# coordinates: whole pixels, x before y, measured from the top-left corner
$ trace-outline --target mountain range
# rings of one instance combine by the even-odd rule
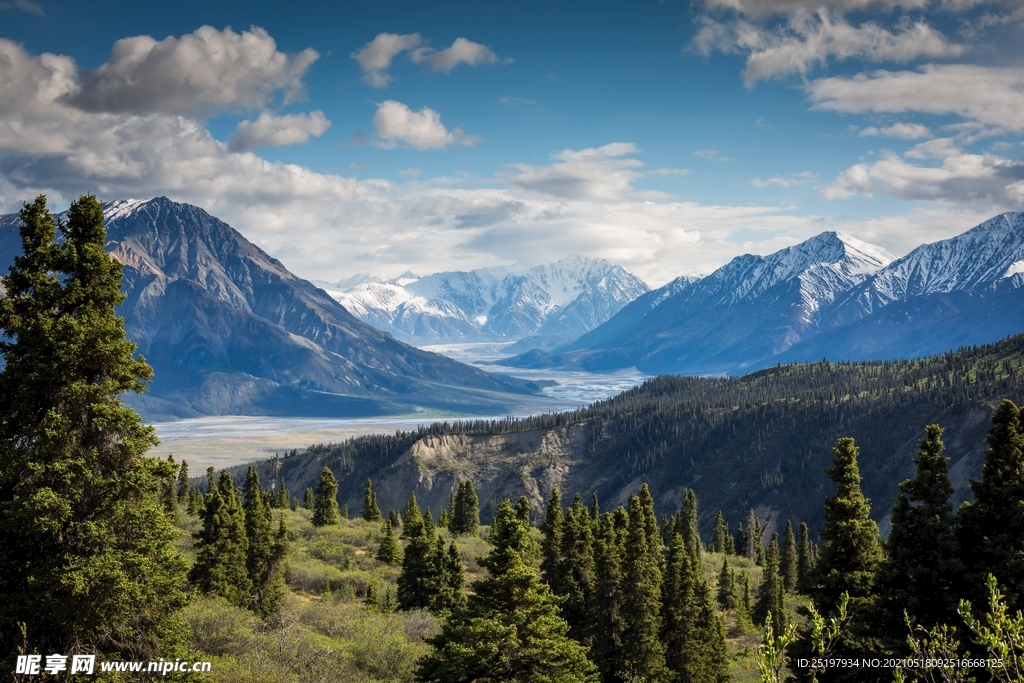
[[[522,341],[529,347],[555,346],[572,340],[603,323],[649,289],[644,282],[621,267],[602,259],[575,257],[540,266],[517,263],[510,266],[485,268],[468,271],[441,272],[421,277],[409,272],[391,280],[360,274],[338,283],[316,282],[356,317],[405,341],[420,345],[443,342],[496,341]]]
[[[431,408],[462,412],[504,412],[519,399],[540,389],[536,384],[501,375],[493,375],[403,343],[354,317],[324,291],[295,275],[224,222],[197,207],[161,198],[146,200],[120,200],[104,204],[108,251],[123,264],[125,301],[119,309],[128,335],[156,371],[149,394],[126,397],[148,420],[222,414],[333,416],[337,417],[405,413]],[[0,216],[0,268],[5,269],[21,251],[17,214]]]
[[[501,362],[512,367],[559,367],[594,371],[633,367],[651,373],[736,374],[785,362],[816,360],[865,360],[915,357],[995,341],[1024,330],[1024,213],[1004,213],[954,238],[920,246],[902,258],[842,233],[827,232],[768,256],[741,255],[702,279],[680,278],[637,299],[601,326],[549,352],[536,349]]]

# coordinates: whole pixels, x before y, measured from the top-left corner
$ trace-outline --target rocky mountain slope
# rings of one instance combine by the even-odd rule
[[[408,272],[388,282],[374,276],[358,275],[339,283],[319,283],[337,300],[358,318],[411,343],[423,344],[457,341],[516,341],[528,336],[569,341],[605,322],[624,306],[649,290],[647,285],[624,269],[601,259],[576,257],[541,266],[521,264],[462,272],[443,272],[421,277]]]
[[[233,228],[199,208],[161,198],[146,200],[122,200],[105,204],[109,250],[124,266],[124,288],[128,297],[120,310],[126,321],[126,332],[156,371],[149,395],[129,398],[149,418],[226,414],[322,415],[344,416],[409,412],[424,407],[476,410],[504,410],[518,394],[531,393],[537,387],[513,378],[493,375],[404,344],[354,317],[324,291],[289,272],[283,264],[256,247]],[[0,217],[0,267],[6,268],[20,250],[17,215]]]

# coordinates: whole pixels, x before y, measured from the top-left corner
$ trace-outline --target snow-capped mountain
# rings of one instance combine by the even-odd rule
[[[408,273],[388,281],[365,281],[342,290],[325,285],[325,290],[355,316],[401,339],[415,343],[432,343],[440,341],[514,341],[530,335],[542,335],[573,339],[606,321],[624,306],[649,290],[646,284],[624,269],[601,259],[574,257],[548,265],[534,266],[518,263],[511,266],[438,273],[421,277]]]
[[[676,280],[637,304],[575,342],[558,349],[549,358],[537,353],[528,358],[514,359],[508,364],[537,365],[571,365],[588,369],[608,369],[634,366],[649,372],[715,373],[753,365],[788,349],[816,326],[821,314],[834,300],[897,258],[885,250],[838,232],[827,232],[767,256],[742,255],[699,281]]]

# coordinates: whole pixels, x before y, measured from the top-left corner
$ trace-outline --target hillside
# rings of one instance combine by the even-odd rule
[[[227,224],[197,207],[160,198],[149,200],[122,200],[105,204],[108,249],[124,266],[123,290],[128,296],[118,312],[125,317],[126,331],[156,372],[149,394],[128,399],[148,419],[227,414],[331,416],[335,417],[403,413],[426,407],[469,412],[507,410],[518,395],[532,393],[537,387],[513,378],[485,373],[447,358],[408,346],[356,318],[318,287],[298,277]],[[21,249],[17,215],[0,216],[0,269],[5,270]]]
[[[826,362],[781,366],[740,377],[714,378],[663,376],[581,411],[491,422],[442,423],[410,433],[362,437],[339,444],[313,446],[305,453],[263,463],[262,476],[284,475],[290,490],[299,491],[310,485],[326,463],[340,480],[339,500],[358,511],[366,478],[372,478],[382,509],[401,508],[412,489],[422,504],[435,510],[444,505],[457,478],[473,478],[485,514],[500,497],[526,495],[538,510],[554,483],[563,490],[597,494],[605,507],[621,504],[644,481],[651,483],[660,515],[677,509],[684,487],[693,487],[701,501],[701,525],[708,532],[714,513],[721,508],[733,526],[752,508],[770,524],[789,518],[806,521],[814,528],[821,520],[821,500],[830,490],[823,471],[831,459],[831,447],[839,436],[854,436],[860,449],[864,489],[873,502],[873,515],[884,523],[895,497],[897,483],[913,473],[912,458],[927,423],[943,425],[957,501],[969,496],[968,479],[979,473],[992,406],[1002,397],[1024,402],[1024,338],[1024,334],[998,343],[916,360],[850,364]]]

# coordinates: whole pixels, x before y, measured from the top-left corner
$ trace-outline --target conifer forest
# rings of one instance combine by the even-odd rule
[[[234,469],[191,472],[186,462],[146,456],[155,434],[119,397],[143,389],[153,373],[128,340],[117,309],[122,265],[104,253],[103,214],[94,196],[73,202],[66,221],[55,221],[42,196],[21,211],[24,252],[3,280],[0,399],[0,642],[4,663],[31,655],[80,652],[106,659],[211,661],[211,672],[156,675],[96,671],[95,681],[172,680],[236,683],[417,682],[627,683],[1024,681],[1024,336],[914,361],[790,364],[728,379],[664,376],[582,410],[517,419],[441,423],[412,432],[357,438]],[[522,434],[566,428],[579,435],[578,463],[536,462],[537,467],[579,467],[587,487],[560,487],[497,498],[480,495],[486,482],[466,475],[396,492],[393,474],[413,446],[428,437]],[[952,444],[983,442],[968,477],[951,465]],[[12,674],[17,682],[77,680],[68,671]]]

